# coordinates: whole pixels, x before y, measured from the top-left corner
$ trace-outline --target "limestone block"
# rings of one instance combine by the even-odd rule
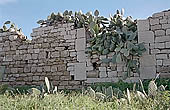
[[[75,75],[75,71],[70,71],[70,75]]]
[[[117,77],[117,71],[111,71],[109,72],[108,73],[108,77]]]
[[[61,75],[60,80],[71,80],[71,76],[62,76]]]
[[[66,65],[65,64],[61,64],[59,65],[58,66],[58,71],[63,71],[61,72],[66,71]]]
[[[74,66],[76,64],[74,63],[67,63],[67,66]]]
[[[155,48],[156,48],[160,49],[165,48],[165,43],[155,43]]]
[[[68,85],[68,81],[61,81],[59,85],[65,86]]]
[[[160,78],[170,78],[170,73],[161,73],[160,76]]]
[[[51,30],[51,33],[56,33],[60,31],[59,29],[55,29]]]
[[[126,79],[125,78],[125,82],[130,83],[134,83],[139,82],[139,79],[141,78],[137,77],[130,77]]]
[[[166,11],[168,12],[165,12],[165,16],[170,16],[170,11]]]
[[[75,29],[70,31],[70,35],[76,35],[76,30]]]
[[[65,36],[66,35],[66,31],[65,28],[59,28],[60,34]]]
[[[45,59],[46,57],[46,52],[40,52],[38,56],[38,59]]]
[[[170,59],[166,59],[164,60],[163,61],[163,66],[170,66]]]
[[[6,61],[12,61],[13,59],[12,60],[12,55],[6,55],[5,60]]]
[[[50,72],[51,68],[50,66],[44,66],[43,69],[44,72]]]
[[[155,36],[165,36],[165,31],[163,30],[156,30],[155,32]]]
[[[86,71],[90,71],[94,70],[94,67],[92,66],[88,66],[90,67],[86,67]]]
[[[67,66],[67,71],[74,71],[75,67],[74,69],[74,66],[69,66],[68,68]]]
[[[70,52],[70,57],[73,57],[77,56],[77,52]]]
[[[156,72],[156,67],[154,66],[150,66],[152,67],[141,67],[140,70],[140,78],[143,79],[150,79],[155,78]]]
[[[155,38],[155,42],[163,42],[170,41],[170,36],[160,36],[162,37],[157,37]]]
[[[69,81],[69,85],[80,85],[80,81]]]
[[[16,35],[10,35],[9,38],[10,41],[12,41],[16,39],[17,39],[18,36]]]
[[[86,64],[87,68],[88,66],[92,66],[91,59],[86,59]]]
[[[168,23],[168,22],[167,18],[164,18],[160,20],[160,24],[164,24]]]
[[[0,42],[3,40],[1,36],[0,37]]]
[[[32,73],[36,72],[37,68],[38,67],[33,67],[35,66],[31,67],[31,71]]]
[[[48,43],[42,43],[42,48],[49,48],[50,46],[50,44]]]
[[[119,79],[115,77],[116,78],[86,78],[88,79],[84,82],[88,83],[92,83],[103,82],[118,82],[119,80]]]
[[[13,74],[13,77],[18,78],[20,75],[21,74]]]
[[[62,51],[66,48],[64,47],[55,47],[55,50]]]
[[[69,56],[69,52],[66,50],[60,52],[60,57],[68,57]]]
[[[31,54],[26,54],[25,56],[25,60],[33,59],[31,57]]]
[[[52,67],[51,65],[51,72],[57,72],[57,65],[53,65]]]
[[[75,66],[75,80],[85,80],[86,78],[86,67],[85,63],[76,63]]]
[[[156,60],[157,64],[157,65],[162,66],[163,62],[162,60]]]
[[[99,76],[98,72],[96,71],[88,71],[87,74],[87,78],[98,78]]]
[[[154,41],[154,33],[151,31],[146,31],[142,32],[138,32],[138,42],[140,43],[144,42],[145,43],[153,43]]]
[[[17,48],[19,49],[27,49],[27,45],[22,45]]]
[[[151,30],[160,30],[161,29],[161,25],[159,24],[157,25],[153,25],[151,26]]]
[[[164,49],[163,51],[162,49],[160,53],[170,53],[170,49]]]
[[[39,76],[33,76],[33,81],[39,81]]]
[[[122,72],[123,70],[123,66],[117,66],[117,70],[118,72]]]
[[[155,25],[159,24],[159,19],[150,19],[150,23],[151,25]]]
[[[39,53],[41,51],[38,49],[34,49],[34,51],[33,49],[34,53]]]
[[[11,73],[18,73],[18,69],[16,68],[11,68]]]
[[[170,25],[170,18],[168,18],[168,22]]]
[[[106,71],[100,71],[99,73],[99,77],[102,78],[106,78],[107,76],[107,75]]]
[[[170,42],[166,42],[165,45],[166,48],[170,48]]]
[[[80,38],[85,38],[85,31],[86,33],[85,28],[79,28],[81,29],[77,29],[77,36],[78,40]]]
[[[85,47],[86,43],[86,39],[84,38],[80,38],[82,39],[76,39],[76,42],[75,47],[76,51],[85,51],[86,45]]]
[[[72,36],[70,35],[66,35],[65,34],[64,39],[72,39]]]
[[[42,72],[42,67],[37,67],[37,72]]]
[[[160,53],[160,50],[158,49],[152,49],[151,52],[151,54],[155,54]]]
[[[55,58],[60,56],[60,52],[51,52],[51,58]]]
[[[149,31],[149,20],[147,19],[143,20],[137,20],[137,26],[138,32],[145,31]]]
[[[106,67],[99,67],[99,71],[106,71]]]
[[[156,64],[156,60],[154,55],[142,55],[144,56],[140,57],[139,62],[140,60],[140,66],[142,67],[155,66]]]
[[[27,73],[31,71],[31,68],[29,66],[25,66],[24,68],[24,72]]]
[[[167,29],[166,31],[166,35],[170,35],[170,29]]]
[[[85,51],[78,51],[77,54],[77,61],[80,62],[85,62],[86,60]]]
[[[167,54],[157,54],[156,57],[156,59],[167,59]]]
[[[157,72],[161,72],[162,73],[166,72],[166,73],[170,71],[170,68],[169,67],[161,66],[163,67],[158,66],[157,68]]]
[[[38,58],[38,54],[32,54],[32,59],[37,59]]]
[[[155,13],[151,16],[154,18],[160,17],[164,16],[164,12],[157,12],[159,13]]]
[[[170,24],[162,24],[162,29],[169,29],[170,28]]]

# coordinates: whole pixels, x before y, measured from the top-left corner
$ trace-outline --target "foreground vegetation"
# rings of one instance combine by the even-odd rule
[[[160,79],[148,81],[144,81],[144,85],[140,80],[139,82],[141,83],[137,84],[131,84],[120,81],[117,83],[106,83],[93,85],[92,87],[88,87],[85,89],[80,90],[82,91],[60,91],[55,88],[57,87],[52,87],[48,79],[49,78],[45,78],[45,82],[46,86],[42,88],[38,87],[20,87],[11,88],[5,85],[1,86],[0,87],[0,110],[169,110],[170,108],[170,100],[169,81],[170,79]],[[166,83],[167,87],[165,85]]]
[[[101,101],[87,95],[85,95],[78,93],[67,94],[67,95],[63,93],[53,94],[45,96],[43,99],[39,99],[38,97],[34,97],[27,95],[20,95],[14,96],[4,95],[0,95],[0,106],[1,110],[111,110],[115,109],[120,110],[128,110],[126,109],[135,110],[139,109],[148,110],[168,110],[170,107],[170,91],[165,91],[161,93],[158,96],[153,99],[152,98],[144,99],[142,100],[144,101],[139,100],[135,97],[131,99],[131,103],[130,104],[126,101],[128,100],[118,99],[116,98],[111,101]]]

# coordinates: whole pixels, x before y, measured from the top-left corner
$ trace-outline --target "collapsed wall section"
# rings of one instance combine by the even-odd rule
[[[59,89],[65,89],[63,88],[72,89],[79,88],[81,87],[86,76],[85,76],[84,72],[85,65],[81,58],[86,47],[82,45],[85,44],[85,35],[83,37],[84,29],[74,29],[74,24],[70,23],[68,24],[58,24],[54,26],[49,26],[41,27],[33,29],[33,33],[31,35],[33,40],[20,40],[18,34],[14,32],[5,32],[0,34],[0,65],[3,77],[0,81],[4,84],[17,85],[40,85],[44,83],[44,77],[48,77],[53,84],[58,86]],[[80,73],[77,75],[75,74]]]

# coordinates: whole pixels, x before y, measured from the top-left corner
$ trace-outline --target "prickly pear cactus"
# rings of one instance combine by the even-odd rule
[[[150,82],[148,86],[148,96],[151,96],[152,97],[157,95],[157,88],[158,90],[156,83],[155,85],[155,81],[154,80],[150,81]]]
[[[50,93],[50,83],[47,77],[45,77],[45,82],[47,89],[48,93]]]
[[[64,13],[56,13],[58,14],[53,13],[49,16],[48,16],[47,20],[39,20],[37,23],[41,25],[52,25],[58,23],[74,23],[74,27],[77,28],[85,28],[90,34],[90,47],[86,48],[88,49],[85,51],[91,55],[93,55],[93,53],[100,55],[106,55],[110,53],[114,53],[114,55],[110,58],[102,59],[102,62],[107,63],[111,62],[114,63],[118,63],[125,62],[125,65],[128,69],[124,72],[126,77],[123,78],[125,78],[129,76],[134,72],[138,72],[139,74],[139,64],[138,60],[132,58],[135,56],[136,57],[140,57],[146,50],[143,44],[144,43],[138,43],[137,30],[137,21],[133,20],[131,16],[129,16],[125,18],[123,17],[124,13],[124,9],[122,9],[121,12],[118,9],[115,15],[110,15],[110,18],[105,17],[101,16],[98,10],[96,10],[93,15],[92,12],[88,12],[85,14],[82,13],[82,11],[76,12],[74,13],[71,11],[66,10]]]
[[[95,91],[90,87],[87,88],[88,94],[90,97],[95,97]]]

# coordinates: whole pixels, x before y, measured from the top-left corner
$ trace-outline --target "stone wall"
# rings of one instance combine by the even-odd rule
[[[85,29],[74,29],[73,24],[57,24],[53,26],[49,26],[41,27],[33,29],[33,33],[31,35],[33,40],[21,40],[18,33],[14,32],[5,32],[0,34],[0,67],[5,69],[3,78],[0,83],[3,83],[13,85],[39,85],[43,83],[46,76],[51,80],[53,84],[58,86],[59,89],[63,89],[66,88],[70,89],[79,88],[82,86],[83,81],[86,77],[85,71],[81,71],[85,68],[83,61],[81,62],[79,57],[80,57],[78,52],[85,49]],[[81,45],[77,46],[78,43],[81,43]],[[76,72],[78,75],[74,76]],[[84,47],[83,45],[84,42]]]
[[[147,18],[149,19],[142,20],[138,20],[138,42],[144,42],[147,49],[147,51],[144,56],[140,59],[141,61],[141,72],[142,78],[152,78],[154,77],[156,73],[161,73],[160,76],[161,77],[170,77],[170,10],[167,10],[165,11],[153,14],[152,17]]]
[[[75,89],[80,88],[84,85],[86,85],[98,82],[117,82],[118,80],[123,78],[123,75],[127,68],[122,64],[102,63],[101,60],[107,57],[111,57],[114,53],[107,55],[95,55],[91,56],[85,52],[86,47],[89,47],[89,38],[88,34],[84,28],[75,29],[73,23],[69,23],[67,24],[54,24],[51,26],[44,26],[33,29],[33,31],[31,34],[32,40],[25,39],[21,39],[21,35],[16,32],[8,32],[0,33],[0,77],[3,76],[1,80],[0,78],[0,83],[14,85],[40,85],[44,82],[44,78],[48,77],[52,83],[60,89]],[[161,77],[170,77],[170,11],[163,11],[165,12],[156,13],[151,17],[147,19],[143,20],[138,20],[138,43],[144,42],[147,50],[144,54],[140,59],[140,74],[135,73],[124,81],[131,82],[138,81],[139,78],[144,79],[150,79],[155,77],[156,73],[161,73]]]

